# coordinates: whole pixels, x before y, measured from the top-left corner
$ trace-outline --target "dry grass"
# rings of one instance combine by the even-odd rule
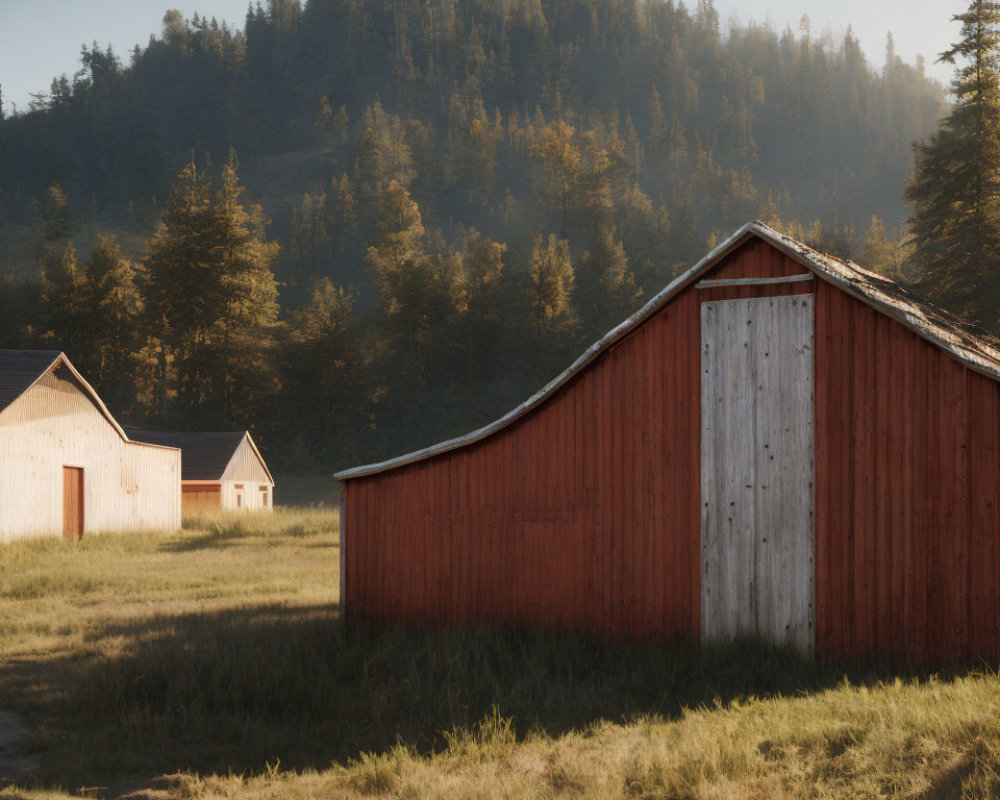
[[[219,517],[186,526],[181,533],[91,537],[76,547],[57,541],[0,547],[0,709],[21,712],[36,731],[21,752],[40,761],[36,776],[0,792],[2,798],[120,797],[159,798],[716,798],[997,797],[1000,791],[1000,676],[987,670],[924,678],[812,665],[749,643],[705,652],[689,646],[608,644],[537,633],[344,630],[336,616],[337,513],[315,508],[252,518]]]

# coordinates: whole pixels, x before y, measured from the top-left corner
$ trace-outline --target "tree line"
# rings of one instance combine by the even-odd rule
[[[168,12],[161,35],[131,54],[127,67],[112,51],[85,47],[78,75],[56,80],[30,111],[0,120],[0,263],[7,273],[0,305],[0,340],[7,346],[59,346],[84,368],[115,411],[136,424],[195,428],[252,427],[276,461],[326,468],[386,455],[465,431],[510,409],[743,221],[760,217],[823,249],[903,277],[919,277],[900,224],[906,214],[899,194],[911,167],[910,143],[930,133],[943,106],[943,90],[895,54],[890,38],[881,69],[868,65],[852,32],[836,39],[803,21],[797,30],[738,24],[725,34],[710,0],[688,8],[670,0],[475,0],[377,0],[275,0],[251,9],[242,29]]]

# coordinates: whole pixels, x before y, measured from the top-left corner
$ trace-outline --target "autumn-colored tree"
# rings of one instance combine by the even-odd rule
[[[579,306],[587,332],[596,335],[613,327],[635,310],[643,294],[629,266],[623,243],[615,240],[614,231],[606,225],[598,225],[593,232],[590,247],[582,256],[577,280],[582,297]]]
[[[561,211],[561,238],[568,238],[568,216],[572,198],[577,183],[581,152],[575,142],[576,129],[561,119],[543,126],[536,131],[529,150],[539,166],[536,175],[536,192],[544,203],[553,205]]]
[[[529,268],[532,290],[532,304],[534,311],[537,338],[541,339],[545,332],[566,325],[572,318],[571,300],[575,279],[575,275],[571,260],[568,242],[550,234],[546,242],[540,235],[536,240],[531,256]]]

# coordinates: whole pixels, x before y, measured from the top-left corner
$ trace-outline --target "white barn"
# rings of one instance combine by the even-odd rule
[[[61,536],[77,539],[88,533],[151,529],[175,530],[181,526],[181,453],[178,449],[131,441],[94,391],[61,351],[0,350],[0,543],[28,537]]]
[[[128,428],[127,433],[132,440],[179,448],[182,453],[182,514],[186,517],[217,511],[271,511],[273,507],[273,495],[274,481],[261,454],[248,431],[228,432],[194,432],[156,431]]]

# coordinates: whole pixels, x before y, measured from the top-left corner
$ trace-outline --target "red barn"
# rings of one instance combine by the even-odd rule
[[[482,430],[391,461],[343,472],[341,596],[347,618],[383,625],[495,625],[564,629],[613,637],[725,640],[742,635],[758,636],[824,658],[874,656],[926,664],[1000,656],[1000,346],[882,277],[819,253],[760,223],[748,224],[601,340],[530,400]]]

